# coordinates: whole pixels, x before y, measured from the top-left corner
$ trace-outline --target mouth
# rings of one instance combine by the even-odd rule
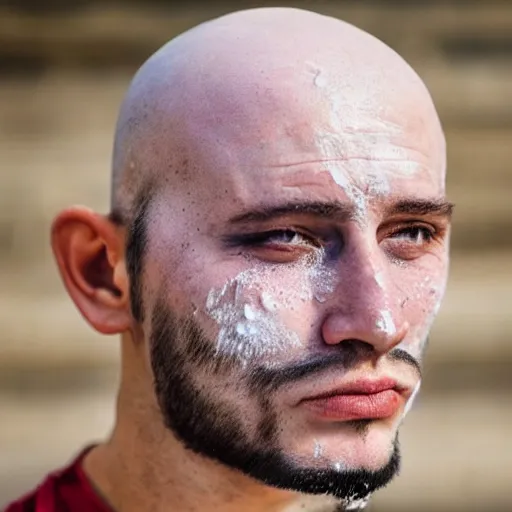
[[[389,378],[383,378],[378,380],[363,379],[351,382],[325,392],[301,400],[298,405],[305,408],[318,419],[334,421],[344,421],[385,419],[395,416],[405,402],[408,389],[398,384],[396,380]]]

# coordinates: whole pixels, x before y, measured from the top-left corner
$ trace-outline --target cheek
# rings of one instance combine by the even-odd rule
[[[244,365],[250,361],[268,365],[284,359],[289,360],[302,351],[312,336],[312,326],[317,314],[317,307],[334,288],[334,274],[319,265],[301,262],[294,265],[280,266],[260,265],[240,273],[221,287],[214,287],[209,291],[205,309],[206,314],[217,323],[217,350],[224,355],[238,358]]]
[[[399,307],[402,307],[404,319],[409,323],[410,328],[408,334],[404,340],[400,345],[399,348],[406,351],[417,359],[421,359],[433,322],[439,310],[446,286],[446,270],[444,268],[431,269],[427,270],[423,269],[416,273],[416,279],[412,280],[410,284],[407,288],[401,290],[400,302]]]

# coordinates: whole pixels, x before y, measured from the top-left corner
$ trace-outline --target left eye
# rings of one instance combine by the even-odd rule
[[[245,238],[245,242],[250,245],[259,245],[261,246],[271,244],[296,245],[303,245],[307,244],[312,245],[314,240],[299,232],[289,229],[285,229],[283,230],[274,230],[266,232],[250,235]]]
[[[412,241],[413,242],[418,245],[420,245],[431,242],[434,236],[433,232],[429,229],[425,227],[419,226],[412,226],[398,231],[392,235],[392,238]]]
[[[310,241],[302,234],[292,230],[278,230],[263,234],[266,242],[275,242],[295,245]]]

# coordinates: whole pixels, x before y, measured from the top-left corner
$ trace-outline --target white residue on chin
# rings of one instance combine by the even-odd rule
[[[358,499],[349,498],[345,500],[344,501],[344,506],[343,510],[348,511],[358,511],[362,510],[367,506],[370,499],[370,495],[367,495],[366,497]]]
[[[390,336],[394,335],[396,333],[396,329],[390,310],[382,310],[380,313],[380,317],[376,323],[376,327],[383,332]]]
[[[322,455],[323,449],[321,444],[315,439],[314,442],[314,448],[313,455],[315,459],[320,457]]]
[[[369,501],[371,496],[370,491],[366,495],[361,497],[361,493],[354,494],[342,500],[343,510],[350,511],[362,510],[366,507]],[[342,472],[346,469],[345,465],[340,462],[336,462],[333,466],[334,470],[338,472]],[[369,489],[369,483],[364,483],[365,488]]]

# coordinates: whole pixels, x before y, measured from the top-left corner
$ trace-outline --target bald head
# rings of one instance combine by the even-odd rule
[[[421,80],[403,59],[376,38],[342,21],[301,10],[274,8],[238,12],[198,26],[165,45],[141,67],[130,86],[120,112],[113,156],[112,216],[108,218],[83,208],[68,209],[56,217],[51,243],[68,291],[84,316],[99,332],[123,334],[123,367],[117,422],[106,467],[119,464],[123,471],[103,488],[112,490],[111,503],[137,503],[140,510],[282,510],[305,493],[333,496],[349,508],[392,479],[399,466],[397,431],[420,385],[421,360],[432,321],[437,313],[447,280],[451,206],[444,194],[445,150],[443,133],[432,100]]]
[[[195,27],[166,44],[143,64],[133,80],[123,103],[117,125],[112,170],[112,208],[128,221],[139,192],[166,182],[178,194],[184,182],[200,179],[204,173],[213,173],[232,165],[239,166],[260,157],[263,149],[270,165],[290,164],[290,159],[310,158],[321,145],[325,159],[367,157],[360,153],[360,134],[374,139],[375,158],[391,158],[385,143],[397,141],[403,133],[416,140],[418,152],[430,154],[441,179],[444,179],[445,158],[443,133],[429,94],[419,77],[402,58],[378,39],[345,22],[304,10],[285,8],[262,8],[233,13]]]

